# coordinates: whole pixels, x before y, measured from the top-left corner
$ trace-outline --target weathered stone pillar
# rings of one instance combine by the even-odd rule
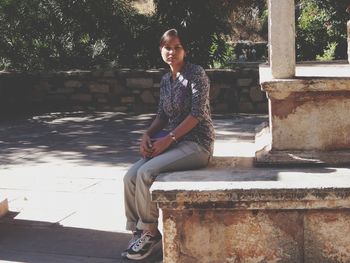
[[[295,76],[295,66],[296,62],[295,51],[295,7],[294,0],[269,0],[269,61],[273,78],[291,78]]]
[[[348,61],[350,64],[350,19],[347,23],[347,39],[348,47],[347,51],[348,57]]]

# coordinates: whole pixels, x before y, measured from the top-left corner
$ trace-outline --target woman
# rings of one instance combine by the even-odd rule
[[[162,237],[158,229],[158,209],[155,203],[152,203],[149,190],[154,180],[160,173],[173,171],[195,169],[207,166],[213,151],[214,131],[209,104],[209,80],[204,70],[199,66],[185,62],[186,48],[184,40],[176,29],[170,29],[163,34],[160,41],[160,50],[162,58],[170,67],[170,71],[163,76],[160,86],[160,100],[156,117],[142,137],[140,149],[143,158],[133,165],[126,174],[124,178],[125,198],[125,209],[127,220],[127,230],[133,231],[133,237],[130,241],[129,245],[122,255],[129,259],[140,260],[147,257],[155,250],[161,248]],[[168,132],[162,137],[153,140],[165,127]]]

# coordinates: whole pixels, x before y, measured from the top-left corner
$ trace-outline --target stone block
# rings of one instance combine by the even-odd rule
[[[111,91],[113,94],[117,95],[121,94],[124,90],[124,87],[122,85],[116,84],[117,85],[113,85]]]
[[[95,70],[92,72],[92,76],[96,78],[102,77],[102,76],[104,73],[104,71],[102,70]]]
[[[47,93],[52,94],[70,94],[74,92],[75,90],[73,88],[69,87],[62,87],[64,88],[60,88],[53,90],[51,90]]]
[[[47,96],[47,100],[50,101],[60,102],[67,101],[67,97],[63,95],[54,94],[50,94]]]
[[[156,103],[156,101],[151,92],[147,90],[145,91],[141,94],[141,98],[144,103],[148,104],[152,104]]]
[[[99,103],[104,104],[108,102],[109,101],[105,98],[98,98],[97,101]]]
[[[133,97],[129,97],[131,96],[127,97],[122,97],[121,100],[122,103],[134,103],[135,102],[135,98]]]
[[[346,78],[331,78],[329,79],[317,79],[307,80],[297,79],[286,81],[274,81],[262,83],[262,87],[268,94],[270,102],[272,133],[272,150],[280,151],[287,150],[312,151],[325,151],[346,150],[350,149],[350,120],[348,117],[350,114],[350,79]]]
[[[253,102],[260,102],[264,100],[265,93],[262,91],[261,90],[259,86],[254,86],[252,87],[251,87],[249,91],[250,97]]]
[[[69,80],[64,82],[64,86],[68,88],[78,88],[82,86],[82,82],[81,81],[73,80]]]
[[[112,70],[107,70],[109,71],[105,71],[103,75],[105,77],[111,77],[112,78],[116,76],[116,71]]]
[[[227,112],[229,108],[229,105],[226,103],[220,103],[216,104],[213,108],[213,112],[220,113]]]
[[[304,221],[305,227],[304,233],[305,237],[305,263],[334,262],[350,262],[350,210],[334,211],[325,211],[319,210],[306,213]]]
[[[75,94],[73,95],[72,95],[71,99],[75,101],[86,102],[91,102],[92,100],[92,95],[90,94]]]
[[[254,110],[254,105],[250,102],[241,102],[243,101],[239,102],[238,107],[239,112],[246,112],[244,113],[253,112]]]
[[[251,85],[253,81],[253,79],[251,78],[240,78],[238,79],[237,80],[237,86],[242,87],[246,87]]]
[[[50,90],[51,87],[52,89],[52,84],[49,83],[49,81],[40,81],[40,83],[39,83],[34,87],[37,89],[41,91],[46,91]]]
[[[303,222],[302,217],[298,212],[290,211],[278,213],[271,211],[258,212],[253,211],[207,210],[185,210],[181,211],[173,210],[163,210],[164,244],[164,253],[166,260],[163,262],[180,262],[184,263],[195,262],[211,263],[232,262],[303,262]]]
[[[214,100],[217,99],[221,91],[221,90],[225,89],[229,89],[230,87],[230,85],[226,84],[211,84],[210,89],[210,100]]]
[[[97,83],[93,83],[89,85],[89,91],[93,93],[109,93],[110,90],[109,85],[105,84]]]
[[[141,95],[142,90],[138,89],[134,89],[134,91],[133,89],[131,93],[137,95],[137,97],[140,93]]]
[[[124,112],[128,110],[128,107],[122,106],[118,106],[120,107],[114,107],[113,110],[117,112]]]
[[[259,103],[255,103],[255,110],[259,113],[268,113],[268,102],[257,102]]]
[[[127,78],[126,81],[126,86],[129,88],[151,88],[153,85],[153,79],[151,78]]]

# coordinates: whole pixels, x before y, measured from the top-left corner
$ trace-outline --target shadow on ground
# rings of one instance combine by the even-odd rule
[[[10,213],[5,217],[0,220],[0,262],[7,262],[46,263],[48,262],[53,263],[74,263],[78,262],[91,263],[99,262],[100,263],[122,263],[133,262],[122,258],[119,254],[132,236],[128,234],[69,227],[64,227],[58,224],[37,221],[19,220],[15,219],[16,213]],[[152,263],[161,262],[162,258],[161,252],[146,260],[137,261],[141,263]]]
[[[109,164],[128,164],[138,159],[138,141],[143,130],[150,123],[152,116],[147,114],[143,115],[130,115],[119,113],[97,113],[73,112],[71,113],[54,113],[9,121],[2,122],[0,125],[0,153],[2,157],[0,164],[11,165],[30,162],[41,163],[50,162],[49,158],[58,158],[64,160],[73,160],[80,164],[97,162]]]
[[[154,118],[155,114],[143,114],[139,115],[114,112],[95,112],[91,113],[83,112],[64,112],[62,113],[51,113],[35,116],[4,120],[0,122],[0,152],[1,156],[0,165],[36,164],[49,163],[56,159],[63,160],[81,165],[96,163],[111,165],[128,166],[139,158],[138,149],[140,136]],[[216,132],[216,139],[223,140],[228,139],[253,140],[256,126],[267,121],[267,115],[250,115],[241,114],[237,115],[213,115]]]

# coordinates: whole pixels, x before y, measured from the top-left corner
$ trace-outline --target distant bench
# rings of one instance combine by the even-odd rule
[[[273,169],[265,168],[231,168],[227,169],[217,168],[207,168],[209,169],[169,173],[158,176],[151,189],[153,199],[162,210],[163,218],[164,248],[164,262],[199,262],[203,263],[230,262],[350,262],[350,168]]]

